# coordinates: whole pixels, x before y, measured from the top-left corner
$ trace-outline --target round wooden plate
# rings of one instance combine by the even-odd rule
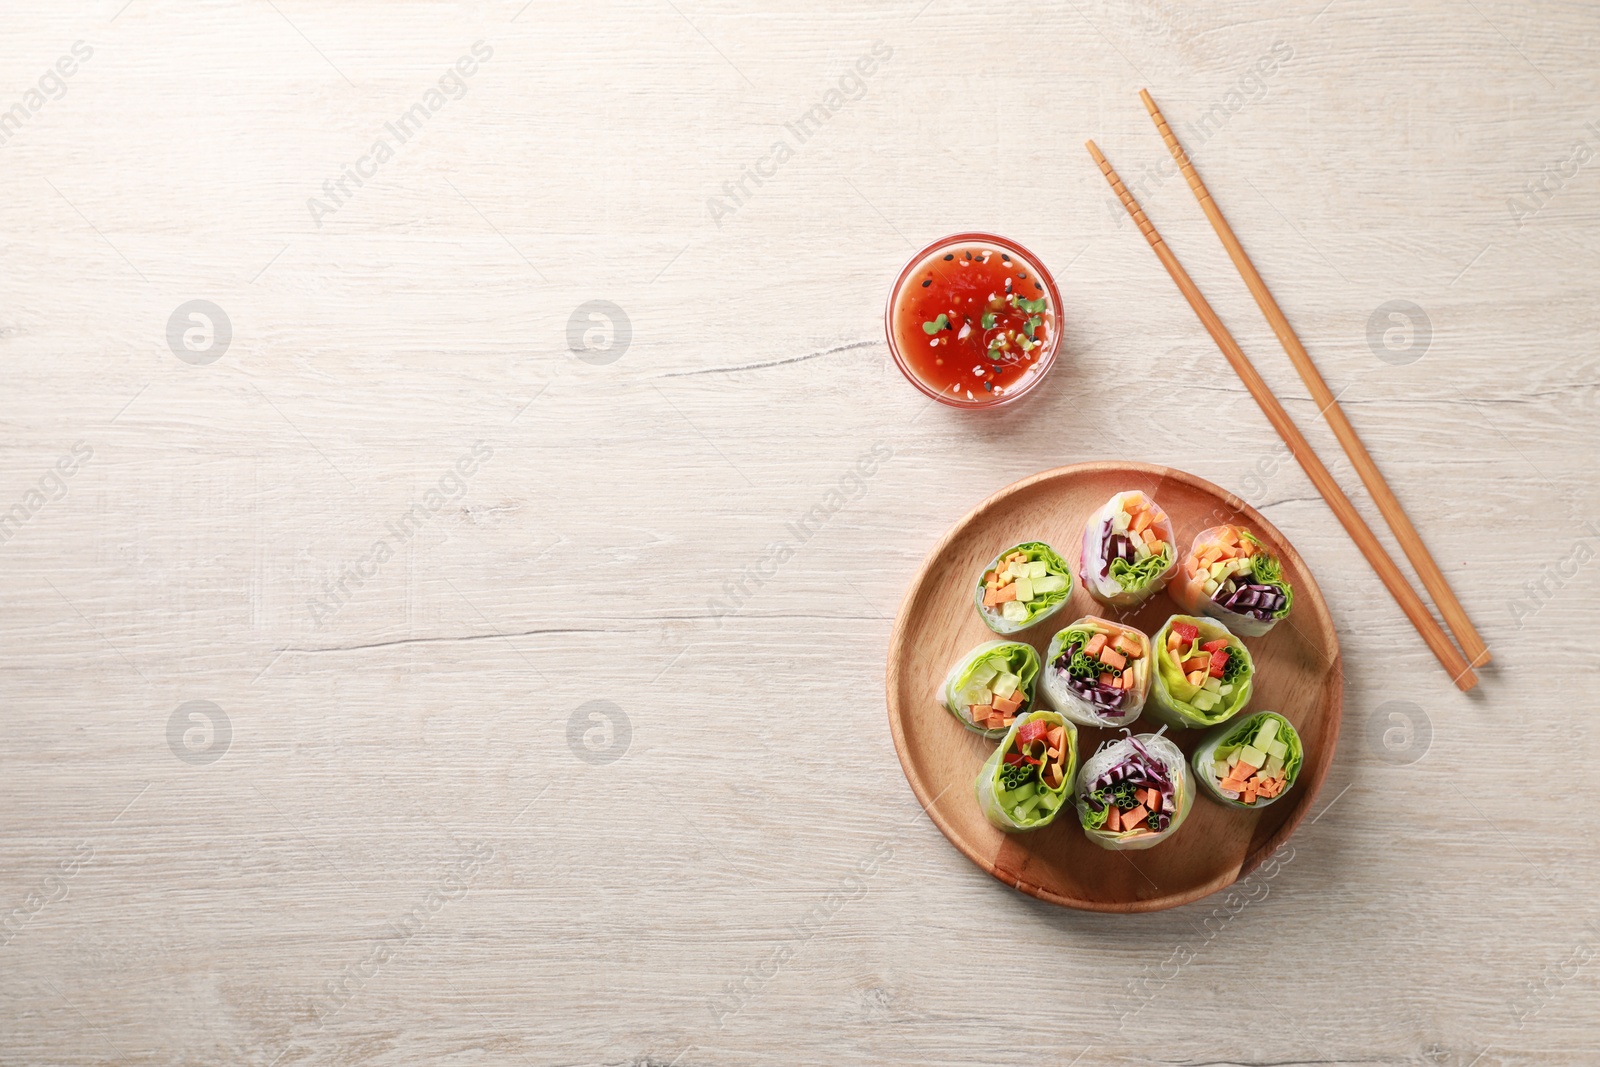
[[[887,670],[887,706],[894,743],[912,789],[934,823],[975,864],[1007,884],[1050,903],[1094,911],[1143,912],[1179,906],[1225,888],[1248,873],[1283,842],[1310,809],[1331,762],[1341,725],[1342,677],[1336,634],[1322,597],[1302,559],[1278,530],[1244,502],[1198,477],[1168,467],[1096,461],[1045,471],[1004,488],[963,518],[931,552],[904,597],[890,642]],[[1189,819],[1170,840],[1145,851],[1111,852],[1089,842],[1070,807],[1051,826],[1025,834],[1003,834],[984,820],[973,795],[973,779],[995,744],[965,729],[937,702],[937,690],[950,667],[973,646],[996,637],[977,616],[972,597],[981,568],[1003,548],[1030,539],[1050,543],[1075,568],[1072,599],[1057,615],[1016,636],[1044,652],[1053,633],[1087,613],[1126,622],[1152,635],[1177,608],[1164,591],[1131,612],[1115,612],[1090,599],[1076,576],[1084,523],[1115,493],[1136,489],[1154,497],[1172,519],[1182,553],[1201,529],[1227,522],[1240,522],[1257,534],[1280,560],[1296,594],[1292,615],[1262,638],[1245,638],[1256,665],[1255,693],[1244,712],[1275,710],[1293,722],[1304,742],[1305,758],[1297,783],[1280,801],[1254,812],[1225,808],[1198,790]],[[1080,727],[1080,761],[1121,731]],[[1204,730],[1167,731],[1190,754]],[[1152,732],[1160,726],[1141,716],[1133,732]]]

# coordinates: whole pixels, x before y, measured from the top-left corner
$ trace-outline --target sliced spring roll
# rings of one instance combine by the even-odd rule
[[[1086,590],[1100,603],[1120,609],[1132,608],[1165,587],[1176,570],[1177,550],[1173,527],[1167,515],[1149,496],[1136,490],[1116,494],[1086,522],[1081,550],[1079,576]]]
[[[1179,747],[1159,732],[1106,741],[1084,764],[1077,779],[1076,800],[1081,824],[1091,842],[1110,850],[1146,849],[1157,844],[1174,834],[1192,808],[1193,790],[1188,763]]]
[[[1036,649],[1023,642],[996,640],[979,645],[962,658],[948,674],[939,692],[939,702],[964,726],[991,739],[1001,739],[1021,714],[1031,710],[1041,664]]]
[[[1077,771],[1077,731],[1074,725],[1055,712],[1046,710],[1021,714],[977,774],[974,787],[979,806],[990,823],[1005,832],[1022,832],[1048,825],[1066,804]]]
[[[1225,622],[1233,632],[1246,636],[1262,636],[1291,612],[1294,591],[1283,576],[1281,564],[1247,528],[1231,524],[1208,528],[1197,535],[1172,586],[1172,598],[1188,613],[1209,615]]]
[[[1057,633],[1050,643],[1043,672],[1043,688],[1048,701],[1066,717],[1081,726],[1126,727],[1138,718],[1150,692],[1153,670],[1149,638],[1136,629],[1093,616],[1085,616]]]
[[[1218,620],[1193,616],[1173,615],[1154,637],[1155,675],[1147,710],[1154,719],[1177,728],[1203,728],[1222,723],[1246,707],[1253,685],[1253,660],[1243,642]]]
[[[1064,606],[1071,592],[1071,576],[1069,566],[1050,546],[1042,542],[1025,542],[1004,550],[984,569],[975,591],[975,603],[980,616],[989,628],[998,634],[1012,634],[1051,617]]]
[[[1302,743],[1296,730],[1285,717],[1265,710],[1216,729],[1204,737],[1191,758],[1194,772],[1204,788],[1213,798],[1233,807],[1263,807],[1274,802],[1293,786],[1303,760]]]

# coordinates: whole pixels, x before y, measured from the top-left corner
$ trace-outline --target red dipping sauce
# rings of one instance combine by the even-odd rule
[[[927,395],[952,406],[971,408],[996,406],[1015,400],[1037,385],[1052,364],[1059,344],[1059,294],[1052,278],[1025,248],[991,234],[963,233],[941,239],[912,258],[892,289],[886,313],[886,327],[891,351],[905,376]]]

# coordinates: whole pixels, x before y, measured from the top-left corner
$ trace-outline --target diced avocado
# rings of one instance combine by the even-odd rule
[[[992,704],[994,694],[989,687],[985,685],[969,684],[960,694],[962,704],[966,706],[988,706]]]
[[[1240,752],[1240,761],[1245,762],[1258,769],[1264,766],[1267,760],[1265,753],[1251,745],[1245,745]]]
[[[1284,741],[1278,740],[1274,740],[1267,745],[1263,750],[1271,757],[1280,760],[1285,759],[1287,752],[1287,745]],[[1260,747],[1259,741],[1257,747]]]
[[[1283,760],[1277,756],[1270,756],[1264,772],[1269,776],[1274,777],[1278,776],[1282,772],[1284,765]]]
[[[969,685],[985,685],[1001,673],[1001,669],[988,662],[984,662],[973,669],[969,679]]]
[[[1151,554],[1149,547],[1141,539],[1134,542],[1134,546],[1137,560],[1142,560],[1149,557]]]
[[[1130,521],[1129,517],[1126,512],[1120,511],[1112,517],[1112,529],[1114,533],[1123,534],[1127,533],[1129,527]]]
[[[1229,767],[1236,765],[1239,759],[1239,751],[1235,750],[1229,754],[1226,761]]]
[[[1016,600],[1025,603],[1033,598],[1034,592],[1031,579],[1024,577],[1019,577],[1015,580]]]
[[[1231,694],[1233,690],[1233,686],[1230,684],[1222,684],[1217,691],[1222,696],[1227,696]]]
[[[1230,573],[1229,561],[1217,561],[1210,566],[1209,572],[1213,580],[1220,582]]]
[[[1037,597],[1063,591],[1067,588],[1067,579],[1062,576],[1048,574],[1043,577],[1032,579],[1033,593]]]
[[[1006,602],[1002,605],[1001,612],[1004,619],[1013,622],[1025,622],[1028,616],[1028,609],[1024,603],[1016,600]]]
[[[1198,689],[1193,697],[1189,698],[1189,702],[1198,710],[1203,712],[1212,710],[1219,702],[1219,698],[1214,694],[1202,689]]]
[[[1020,683],[1020,679],[1017,675],[1007,672],[998,675],[993,681],[992,688],[995,694],[1002,697],[1008,697],[1015,693]]]
[[[1048,564],[1044,561],[1033,561],[1027,564],[1027,576],[1034,579],[1042,578],[1046,576],[1048,572]]]
[[[1203,585],[1204,590],[1207,595],[1214,594],[1220,586],[1218,582],[1208,578]]]
[[[1266,751],[1275,738],[1278,730],[1278,720],[1267,716],[1261,723],[1253,743],[1254,747]]]
[[[1222,684],[1219,678],[1208,676],[1202,684],[1202,688],[1210,692],[1220,695],[1221,686]]]
[[[1218,779],[1225,779],[1228,775],[1231,765],[1224,761],[1219,761],[1214,763],[1214,773]]]

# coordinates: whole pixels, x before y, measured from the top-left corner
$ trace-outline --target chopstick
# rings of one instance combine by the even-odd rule
[[[1246,284],[1396,538],[1473,667],[1483,666],[1491,659],[1486,646],[1428,550],[1268,288],[1229,225],[1148,91],[1141,89],[1140,96],[1172,156]]]
[[[1478,684],[1473,670],[1402,574],[1236,342],[1093,141],[1085,143],[1090,154],[1172,278],[1261,409],[1403,611],[1460,690],[1466,691]]]

